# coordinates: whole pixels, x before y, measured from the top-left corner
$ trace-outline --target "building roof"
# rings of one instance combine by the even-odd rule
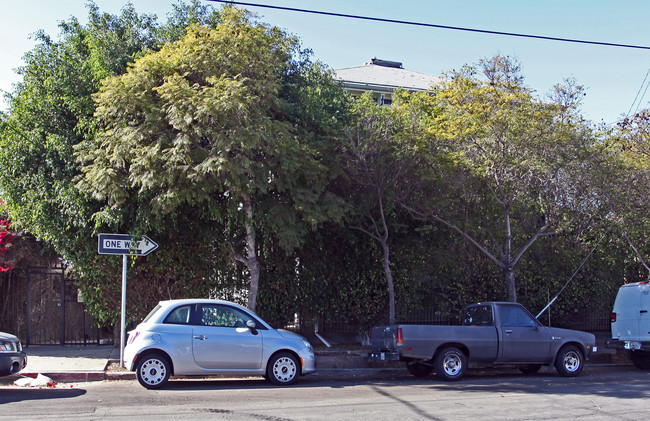
[[[429,90],[434,85],[438,84],[442,81],[441,77],[404,69],[401,63],[383,60],[373,59],[369,62],[362,66],[338,69],[333,70],[334,78],[342,82],[345,87],[353,89],[373,90],[382,91],[392,91],[400,87],[410,90]]]

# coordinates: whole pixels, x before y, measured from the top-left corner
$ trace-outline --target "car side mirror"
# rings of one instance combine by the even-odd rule
[[[256,323],[252,320],[248,320],[246,323],[247,328],[250,330],[253,335],[257,335],[258,333],[257,329],[256,328]]]

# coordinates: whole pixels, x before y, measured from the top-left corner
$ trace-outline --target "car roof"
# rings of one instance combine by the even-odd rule
[[[221,304],[232,305],[238,307],[245,308],[238,304],[229,301],[216,299],[198,298],[193,298],[191,299],[176,299],[160,301],[158,305],[164,306],[162,307],[175,306],[181,304],[195,304],[200,303]]]

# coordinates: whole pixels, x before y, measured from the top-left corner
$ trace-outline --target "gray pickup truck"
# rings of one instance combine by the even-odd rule
[[[488,302],[470,305],[464,310],[462,326],[418,325],[399,325],[373,328],[370,359],[383,361],[392,360],[404,361],[409,372],[418,377],[424,377],[435,371],[438,378],[450,381],[462,379],[469,362],[477,366],[490,366],[505,365],[518,366],[521,371],[527,374],[534,374],[543,366],[554,366],[560,375],[570,377],[578,376],[591,353],[597,351],[594,335],[586,332],[549,327],[545,327],[520,304],[507,302]]]

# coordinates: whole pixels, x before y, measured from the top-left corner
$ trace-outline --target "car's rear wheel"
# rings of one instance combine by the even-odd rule
[[[140,359],[136,367],[136,377],[141,385],[148,389],[158,389],[164,386],[170,377],[171,365],[168,359],[164,356],[157,354],[150,354]]]
[[[574,377],[580,374],[584,366],[584,358],[582,352],[575,346],[571,345],[567,345],[560,350],[556,356],[555,367],[557,371],[561,376],[568,377]]]
[[[267,366],[267,377],[273,384],[280,385],[289,385],[295,382],[300,372],[300,366],[296,357],[292,354],[288,352],[280,352],[271,357]]]
[[[436,372],[436,376],[440,379],[448,381],[456,381],[461,379],[466,371],[467,359],[464,353],[459,349],[455,347],[447,347],[440,351],[436,356],[434,360],[434,367]]]

